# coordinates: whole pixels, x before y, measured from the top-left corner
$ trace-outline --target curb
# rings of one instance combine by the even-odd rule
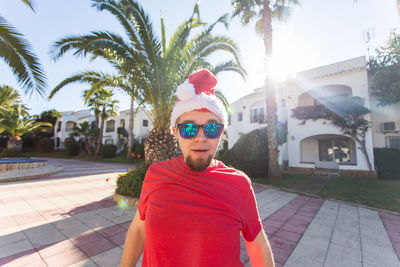
[[[16,172],[15,177],[1,178],[0,179],[0,183],[4,183],[11,182],[20,181],[37,179],[51,175],[53,175],[64,171],[64,168],[62,167],[52,167],[50,170],[29,175],[25,174],[25,175],[18,176],[18,172]],[[29,170],[34,170],[37,168],[32,168]]]

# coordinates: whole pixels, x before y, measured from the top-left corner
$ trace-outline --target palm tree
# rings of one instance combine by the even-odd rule
[[[102,143],[105,121],[111,116],[117,116],[117,106],[118,100],[112,100],[113,93],[111,90],[102,88],[104,89],[98,90],[88,100],[84,102],[94,111],[96,118],[95,126],[98,127],[100,121],[99,132],[97,138],[95,148],[95,155],[99,155]],[[88,91],[84,91],[87,93]]]
[[[5,111],[4,110],[0,111],[0,133],[7,132],[10,136],[10,137],[7,143],[7,149],[15,149],[19,151],[22,149],[22,142],[20,137],[24,134],[32,131],[39,128],[46,127],[52,127],[52,123],[40,122],[36,122],[35,118],[28,116],[22,116],[22,110],[21,105],[19,105],[15,108]]]
[[[196,5],[190,18],[182,23],[175,32],[167,44],[164,22],[161,17],[161,38],[157,37],[154,32],[149,17],[137,1],[131,0],[92,0],[93,5],[100,11],[105,10],[116,16],[124,29],[129,39],[127,41],[119,35],[108,32],[92,32],[92,34],[67,37],[56,42],[53,48],[54,59],[57,59],[70,50],[75,50],[74,55],[79,56],[90,53],[95,56],[100,56],[107,59],[115,65],[119,65],[118,71],[131,82],[131,88],[136,88],[139,95],[145,103],[145,111],[152,122],[153,128],[149,134],[145,146],[145,156],[147,161],[155,161],[168,159],[175,155],[177,146],[175,138],[169,130],[169,124],[172,108],[176,99],[174,95],[176,87],[186,79],[190,73],[200,68],[207,68],[216,75],[223,71],[235,71],[244,77],[245,73],[239,62],[237,45],[229,38],[221,35],[215,35],[211,33],[217,23],[227,24],[227,15],[222,16],[213,24],[207,26],[199,20],[199,6]],[[217,51],[227,51],[234,59],[214,66],[208,61],[208,57]],[[189,40],[192,30],[203,25],[203,30]]]
[[[21,104],[22,102],[19,93],[16,91],[10,86],[5,85],[1,86],[0,84],[0,111],[8,111],[14,109],[20,104],[22,116],[23,115],[28,115],[28,109],[25,105]]]
[[[14,27],[10,25],[4,17],[0,16],[0,56],[9,66],[16,77],[18,82],[23,86],[25,94],[32,94],[35,90],[39,95],[43,96],[46,88],[46,77],[37,57],[33,52],[30,44]],[[34,11],[32,4],[32,1],[26,0],[22,0],[22,2],[29,6]]]
[[[273,52],[272,43],[272,19],[281,20],[285,19],[290,13],[293,7],[299,4],[299,0],[277,0],[273,1],[267,0],[256,0],[252,1],[242,0],[232,0],[232,4],[234,8],[232,17],[240,16],[242,24],[246,25],[255,18],[256,20],[255,26],[257,33],[263,36],[267,63],[269,62]],[[277,109],[275,87],[276,87],[270,74],[267,71],[265,79],[266,103],[267,114],[266,119],[267,125],[268,147],[269,155],[268,172],[268,176],[273,177],[282,178],[278,160],[278,154],[279,154],[277,138],[276,117],[276,111]]]
[[[115,76],[94,71],[84,71],[69,77],[65,79],[56,86],[50,93],[48,99],[52,99],[57,92],[67,85],[75,82],[86,83],[97,85],[91,87],[91,90],[87,90],[84,94],[85,102],[88,102],[95,92],[106,86],[114,88],[121,90],[129,95],[131,101],[129,115],[128,134],[128,138],[127,153],[126,158],[129,159],[131,158],[132,147],[133,141],[134,115],[134,103],[136,98],[139,101],[137,93],[137,89],[132,81],[127,81],[124,76]],[[123,69],[123,66],[117,62],[115,62],[114,66],[118,69]],[[98,127],[98,120],[96,120],[96,127]],[[97,111],[94,109],[95,116]],[[111,60],[112,64],[114,62]]]
[[[79,123],[79,125],[74,127],[73,130],[73,131],[70,135],[73,137],[77,137],[84,136],[85,140],[85,147],[86,151],[88,154],[92,154],[93,152],[89,142],[89,139],[94,136],[95,136],[95,132],[94,129],[96,128],[92,128],[89,123],[90,122],[85,121],[81,123]]]
[[[0,110],[5,110],[5,111],[10,109],[17,104],[21,103],[20,96],[12,87],[6,85],[2,85],[1,87],[0,85]]]

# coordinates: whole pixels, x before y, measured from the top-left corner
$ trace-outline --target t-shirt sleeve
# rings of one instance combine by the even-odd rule
[[[261,220],[260,220],[255,197],[253,189],[251,185],[251,183],[248,194],[245,207],[244,208],[243,224],[242,233],[243,236],[246,241],[250,242],[254,241],[254,240],[262,228]]]
[[[144,180],[143,183],[140,196],[139,202],[137,206],[141,220],[145,220],[146,216],[147,207],[148,199],[151,189],[151,167],[150,167],[147,172]]]

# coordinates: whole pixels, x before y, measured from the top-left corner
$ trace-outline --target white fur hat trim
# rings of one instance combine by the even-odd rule
[[[207,95],[202,93],[200,94],[195,94],[190,98],[184,100],[178,95],[178,91],[179,87],[177,89],[177,94],[180,99],[181,100],[176,102],[173,108],[171,117],[170,126],[171,130],[175,125],[177,119],[183,114],[195,110],[199,110],[204,108],[209,110],[221,119],[221,123],[225,125],[227,124],[227,113],[222,103],[217,99],[215,95]]]

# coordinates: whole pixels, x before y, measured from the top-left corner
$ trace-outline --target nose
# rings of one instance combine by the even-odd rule
[[[208,139],[205,135],[204,130],[203,128],[200,128],[198,133],[195,137],[195,139],[194,137],[195,141],[199,142],[200,141],[204,141]]]

